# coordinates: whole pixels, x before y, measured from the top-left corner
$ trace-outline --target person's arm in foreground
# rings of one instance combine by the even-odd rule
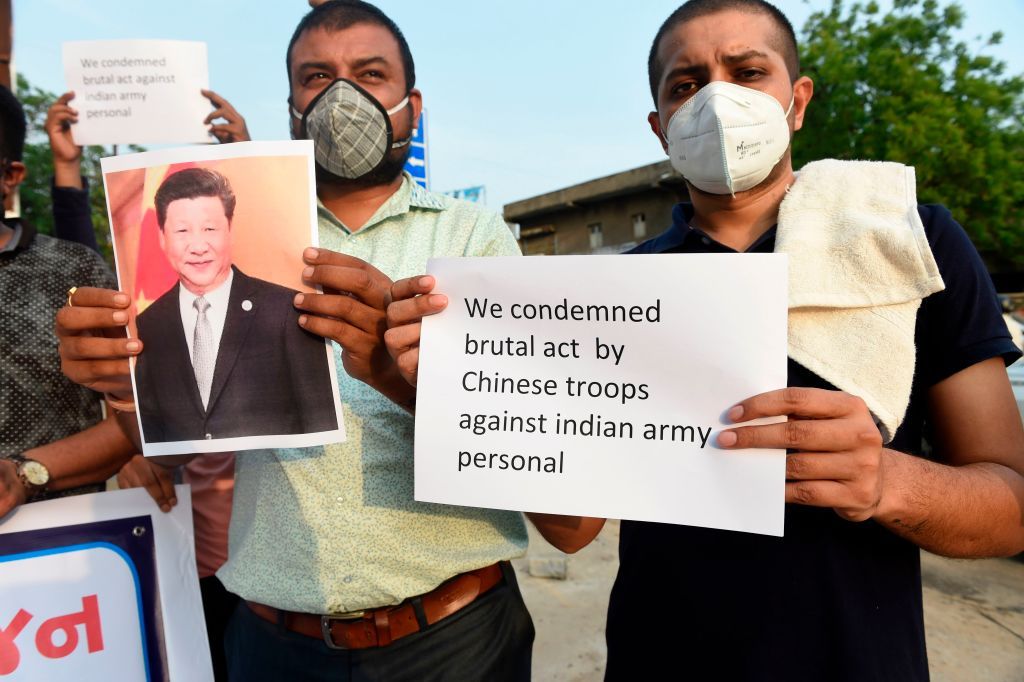
[[[112,290],[84,287],[76,290],[72,298],[73,306],[61,308],[56,316],[56,333],[60,343],[63,373],[75,383],[106,394],[119,402],[133,403],[129,358],[140,355],[143,348],[142,340],[126,338],[124,330],[129,318],[130,298],[126,293]],[[144,487],[163,511],[169,511],[177,502],[168,468],[186,463],[196,456],[191,455],[145,458],[141,454],[120,461],[117,481],[120,487]],[[114,411],[121,428],[132,440],[132,452],[138,452],[142,446],[135,413]]]
[[[449,302],[446,296],[432,293],[435,283],[433,276],[419,276],[395,282],[391,289],[391,302],[387,309],[387,330],[384,335],[386,347],[403,379],[411,386],[415,387],[417,380],[422,317],[442,312]],[[575,553],[590,543],[600,532],[605,522],[603,518],[548,514],[527,512],[527,516],[546,540],[561,551]]]
[[[1011,555],[1024,551],[1024,431],[1001,358],[991,358],[966,368],[931,387],[928,398],[941,464],[882,447],[881,437],[863,401],[843,392],[804,388],[788,388],[755,396],[732,407],[728,416],[736,423],[762,417],[788,415],[790,422],[736,428],[721,432],[718,442],[724,448],[786,448],[798,451],[787,456],[786,502],[831,508],[850,521],[873,519],[900,536],[933,553],[951,557],[970,558]]]
[[[173,479],[173,469],[162,465],[140,454],[136,454],[118,471],[116,480],[119,488],[123,489],[141,487],[147,491],[163,512],[169,512],[177,503]]]
[[[323,286],[323,294],[298,293],[295,298],[295,307],[308,314],[300,315],[299,322],[304,329],[337,342],[343,349],[342,359],[345,370],[350,376],[369,385],[401,407],[411,410],[416,390],[404,380],[385,345],[384,336],[387,326],[385,312],[391,296],[391,280],[371,265],[357,258],[324,249],[308,248],[302,255],[308,266],[302,274],[306,281]]]
[[[133,403],[129,358],[138,355],[143,348],[140,340],[127,338],[124,331],[129,319],[130,297],[124,292],[82,286],[74,292],[70,306],[61,307],[56,316],[55,332],[58,338],[63,374],[79,385],[106,394],[119,402]],[[134,413],[115,411],[116,418],[137,449],[142,447],[137,422]]]
[[[75,144],[71,132],[71,125],[78,122],[78,112],[69,103],[74,97],[73,91],[62,94],[48,109],[44,127],[49,139],[54,171],[51,193],[55,235],[59,238],[79,243],[97,251],[98,245],[93,227],[87,187],[81,173],[82,147]]]
[[[135,449],[114,418],[108,418],[80,432],[54,442],[32,448],[21,453],[25,458],[38,461],[46,467],[50,474],[47,490],[58,491],[104,481],[116,472],[130,457]],[[15,507],[27,501],[27,492],[17,473],[17,466],[12,460],[2,459],[0,463],[0,518]]]

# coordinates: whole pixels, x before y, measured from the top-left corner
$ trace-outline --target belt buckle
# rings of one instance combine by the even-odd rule
[[[366,614],[366,611],[354,611],[340,614],[328,615],[321,616],[321,627],[322,637],[327,647],[334,650],[346,650],[349,648],[344,645],[338,645],[334,640],[331,630],[331,621],[350,621],[360,619]]]

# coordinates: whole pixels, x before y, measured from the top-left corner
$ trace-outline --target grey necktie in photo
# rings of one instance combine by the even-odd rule
[[[215,364],[215,350],[213,346],[213,339],[212,328],[206,314],[211,305],[202,295],[193,301],[193,307],[197,310],[198,314],[193,337],[193,355],[192,359],[194,371],[204,409],[208,407]]]

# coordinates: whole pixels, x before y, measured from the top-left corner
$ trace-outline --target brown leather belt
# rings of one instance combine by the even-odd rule
[[[247,600],[246,605],[257,615],[270,623],[279,623],[292,632],[323,640],[330,649],[361,649],[386,646],[396,640],[419,631],[457,612],[503,581],[503,561],[483,568],[461,574],[447,581],[432,591],[405,601],[398,605],[338,615],[318,615],[281,610]]]

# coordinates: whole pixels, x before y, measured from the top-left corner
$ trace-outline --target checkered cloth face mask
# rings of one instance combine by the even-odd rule
[[[314,141],[314,155],[317,163],[332,174],[346,179],[358,179],[372,172],[382,165],[389,150],[408,144],[409,140],[393,143],[393,132],[390,117],[408,104],[408,95],[392,109],[386,110],[376,98],[358,85],[346,79],[336,79],[311,102],[303,116],[292,107],[292,115],[301,119],[304,136]]]

